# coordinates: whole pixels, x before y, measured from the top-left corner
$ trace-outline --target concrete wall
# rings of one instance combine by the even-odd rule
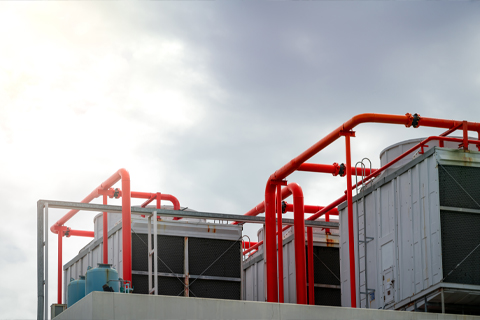
[[[458,320],[480,320],[480,317],[470,316],[407,312],[367,309],[356,309],[335,307],[313,306],[304,306],[293,304],[283,304],[260,302],[222,300],[165,296],[152,296],[132,294],[126,294],[103,292],[93,292],[56,317],[56,320],[77,319],[293,319],[320,319],[337,320],[356,319],[361,320],[380,319],[389,320],[393,319],[426,320],[443,320],[447,319]]]

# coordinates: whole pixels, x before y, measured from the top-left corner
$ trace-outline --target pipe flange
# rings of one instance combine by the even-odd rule
[[[113,197],[116,199],[120,198],[119,197],[119,193],[120,191],[117,187],[114,191]]]
[[[419,126],[420,119],[421,119],[419,114],[415,113],[413,116],[412,125],[414,128],[418,128]]]
[[[339,167],[338,163],[334,162],[336,163],[333,163],[334,171],[332,174],[333,176],[337,176],[338,175],[340,170],[340,165]]]
[[[339,168],[339,172],[338,174],[342,177],[344,177],[346,174],[346,167],[344,163],[340,164]]]

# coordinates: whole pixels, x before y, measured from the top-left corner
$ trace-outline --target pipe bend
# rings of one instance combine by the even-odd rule
[[[180,203],[178,199],[172,195],[168,194],[162,194],[161,196],[162,200],[166,200],[171,202],[173,204],[174,208],[174,210],[180,210]]]
[[[291,184],[290,182],[287,186],[288,189],[294,197],[302,197],[303,199],[303,191],[302,189],[297,183],[293,182]]]
[[[128,171],[124,168],[122,168],[117,171],[117,172],[122,180],[123,181],[130,181],[130,175]]]

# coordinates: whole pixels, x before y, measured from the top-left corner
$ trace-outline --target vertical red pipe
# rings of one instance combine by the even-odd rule
[[[283,228],[282,219],[282,209],[281,186],[279,183],[276,188],[277,210],[277,223],[278,241],[277,239],[278,245],[278,275],[279,297],[279,302],[282,303],[284,302],[284,298],[283,265],[283,237],[282,226]]]
[[[63,234],[64,234],[63,230],[59,230],[58,233],[58,304],[62,304],[62,252],[63,248],[62,243]]]
[[[108,219],[107,212],[103,212],[103,262],[104,264],[108,264]],[[106,194],[104,194],[103,197],[103,204],[106,205],[108,204],[108,198]]]
[[[314,288],[314,273],[313,252],[313,231],[312,227],[307,227],[308,257],[308,280],[309,304],[311,305],[315,305]]]
[[[351,156],[350,139],[350,132],[345,132],[346,157],[346,161],[347,193],[348,217],[349,250],[350,270],[350,282],[351,304],[351,308],[356,308],[356,285],[355,264],[354,241],[353,218],[352,190]]]
[[[270,179],[266,184],[265,197],[265,247],[267,291],[267,302],[278,302],[277,270],[276,243],[275,206],[275,186]]]
[[[302,190],[298,184],[293,183],[288,184],[288,189],[293,193],[294,217],[294,233],[295,255],[296,281],[297,297],[297,304],[307,304],[307,288],[306,265],[305,235],[304,199]]]
[[[468,125],[467,121],[463,121],[463,148],[464,150],[468,150],[469,145],[468,142]]]
[[[326,213],[325,216],[325,220],[326,222],[330,222],[330,211]],[[330,234],[331,230],[330,232],[330,228],[326,228],[325,231],[326,234]]]
[[[124,169],[120,169],[118,172],[122,180],[122,188],[123,192],[122,199],[122,238],[123,260],[123,279],[127,281],[132,281],[132,263],[131,240],[131,200],[130,177],[128,171]]]

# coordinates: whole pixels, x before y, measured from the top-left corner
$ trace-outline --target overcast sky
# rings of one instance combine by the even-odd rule
[[[36,202],[40,199],[79,201],[118,169],[124,167],[131,173],[132,190],[174,194],[184,206],[203,211],[243,214],[261,201],[269,175],[355,114],[370,112],[397,114],[418,113],[424,116],[480,122],[480,2],[303,1],[289,2],[220,1],[216,2],[2,2],[0,6],[0,218],[0,318],[36,318]],[[409,138],[438,134],[442,130],[381,125],[360,125],[353,141],[353,162],[368,156],[378,167],[380,151],[390,144]],[[306,204],[325,205],[342,195],[346,181],[338,177],[299,172],[289,176],[289,182],[298,182],[304,189]],[[311,160],[318,163],[345,162],[344,144],[339,141]],[[50,234],[50,304],[56,300],[56,237]],[[68,238],[64,243],[64,261],[70,261],[89,240]],[[80,213],[67,224],[76,229],[93,230],[93,213]],[[52,210],[50,221],[57,221],[66,211]],[[244,228],[256,240],[257,225]]]

